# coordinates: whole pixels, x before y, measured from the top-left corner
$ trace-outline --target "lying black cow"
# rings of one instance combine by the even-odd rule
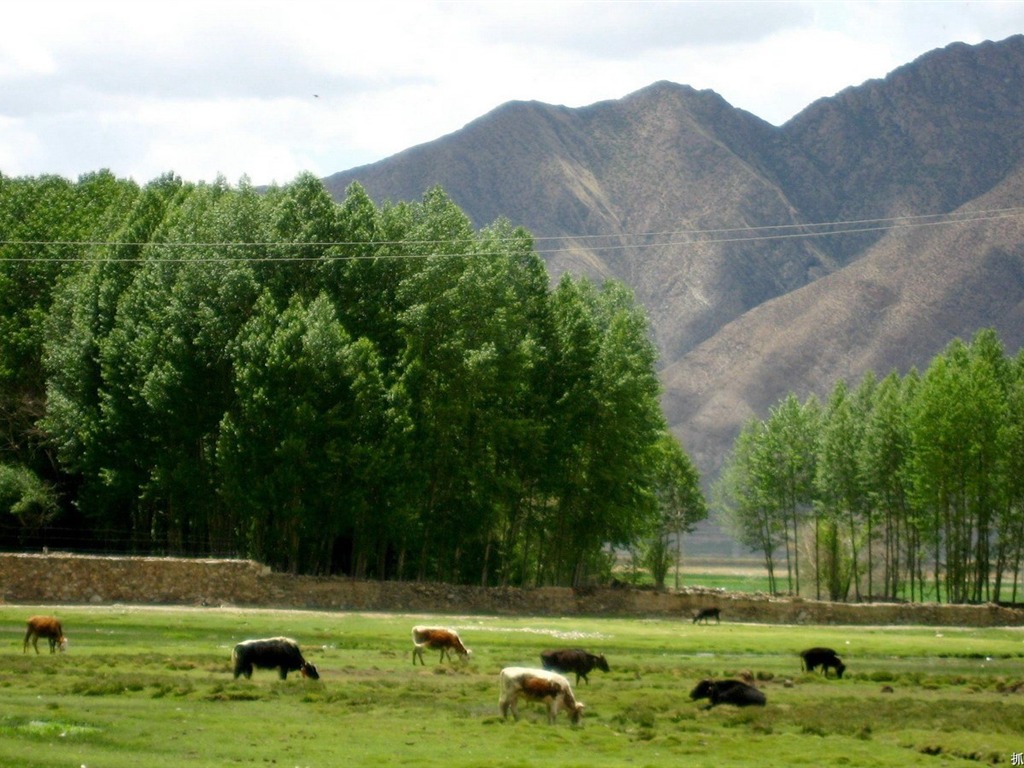
[[[541,661],[544,669],[565,674],[572,672],[576,674],[576,684],[578,685],[580,678],[589,684],[587,676],[592,669],[597,668],[605,672],[610,672],[605,656],[590,653],[582,649],[575,648],[571,649],[545,650],[541,654]]]
[[[829,668],[835,669],[838,680],[841,679],[846,667],[833,649],[821,647],[816,647],[805,650],[801,653],[802,665],[806,671],[811,672],[820,667],[827,678]]]
[[[242,674],[249,680],[255,667],[263,669],[278,668],[280,679],[285,680],[289,671],[300,671],[303,676],[314,680],[319,679],[318,669],[314,665],[305,661],[297,643],[287,637],[277,637],[273,638],[247,640],[235,645],[232,654],[235,680]]]
[[[707,710],[719,704],[728,704],[741,707],[746,706],[764,706],[767,698],[763,692],[751,685],[739,680],[730,679],[714,681],[716,680],[705,679],[699,682],[691,692],[690,698],[694,700],[709,699],[710,703]]]

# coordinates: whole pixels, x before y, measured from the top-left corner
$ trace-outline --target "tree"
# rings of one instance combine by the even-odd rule
[[[883,595],[890,598],[899,597],[904,574],[909,584],[911,600],[915,594],[915,573],[919,546],[917,532],[912,523],[907,473],[910,456],[910,435],[907,412],[907,391],[897,373],[891,373],[879,383],[865,432],[862,458],[865,480],[871,508],[878,511],[881,517],[883,553]]]
[[[648,539],[646,565],[651,572],[657,587],[663,589],[669,566],[675,565],[675,588],[680,589],[680,570],[682,558],[682,538],[685,533],[691,533],[698,522],[707,518],[707,505],[700,488],[699,475],[690,458],[676,439],[666,432],[657,443],[653,480],[653,487],[658,513],[654,534]]]
[[[769,581],[769,589],[774,594],[778,593],[778,583],[775,571],[775,555],[785,538],[785,520],[777,504],[777,498],[764,491],[775,468],[765,448],[765,427],[761,421],[753,417],[744,424],[713,488],[714,505],[720,522],[739,542],[753,551],[761,551]]]
[[[82,529],[109,547],[138,552],[244,552],[293,571],[390,575],[488,583],[582,583],[607,571],[611,547],[632,545],[660,521],[655,486],[663,421],[646,318],[621,284],[568,283],[554,292],[528,233],[502,219],[475,234],[467,216],[439,189],[429,190],[420,202],[376,207],[357,184],[338,206],[311,174],[258,193],[244,179],[236,190],[223,181],[189,186],[170,173],[139,189],[102,175],[74,184],[0,185],[9,205],[0,218],[13,231],[24,224],[6,210],[47,211],[35,223],[40,234],[103,229],[103,236],[73,253],[47,279],[38,299],[12,304],[2,319],[41,354],[47,409],[38,434],[65,478]],[[70,206],[76,215],[51,228],[47,218]],[[10,431],[22,441],[32,417]]]
[[[330,302],[322,295],[307,305],[296,295],[280,313],[269,291],[260,298],[253,316],[242,330],[233,348],[236,401],[223,420],[217,451],[225,503],[241,511],[239,532],[249,556],[293,572],[328,572],[334,540],[352,524],[348,514],[355,489],[348,471],[355,414],[349,360],[351,340],[337,320]]]
[[[1000,474],[1004,482],[998,528],[996,573],[997,583],[994,599],[999,600],[1002,575],[1007,572],[1012,574],[1010,602],[1017,603],[1020,584],[1021,569],[1024,564],[1024,350],[1012,360],[1009,377],[1006,421],[1001,432],[1002,452]]]
[[[817,567],[825,566],[830,600],[845,599],[852,584],[856,597],[860,600],[861,548],[864,541],[861,529],[867,505],[867,493],[863,482],[864,474],[860,464],[865,414],[857,399],[851,395],[845,382],[840,380],[833,389],[823,415],[816,474],[817,498],[822,510],[821,520],[825,527],[826,546],[824,550],[825,561]]]
[[[768,454],[765,458],[775,469],[761,475],[764,496],[773,498],[772,506],[778,510],[785,533],[784,541],[787,560],[787,575],[790,593],[800,594],[800,535],[813,501],[817,442],[820,415],[817,401],[812,399],[803,407],[792,393],[780,405],[770,410],[762,437],[763,449]]]
[[[32,533],[50,523],[59,513],[57,494],[53,486],[45,482],[28,468],[22,465],[0,464],[0,512],[4,517],[0,522],[0,527],[8,527],[9,521],[8,514],[16,520],[19,536]]]
[[[552,494],[555,500],[554,541],[558,553],[552,565],[556,579],[582,584],[590,572],[608,568],[601,548],[606,544],[625,545],[648,531],[657,511],[650,483],[657,443],[665,428],[658,402],[659,386],[654,373],[655,350],[647,334],[647,321],[624,286],[608,281],[598,292],[589,281],[563,276],[552,298],[554,327],[553,358]]]
[[[106,239],[138,191],[132,182],[118,182],[108,171],[82,177],[76,185],[56,176],[16,179],[0,175],[0,459],[22,464],[52,482],[60,482],[58,460],[38,423],[46,409],[46,370],[44,366],[44,346],[47,320],[62,282],[79,272],[90,241]]]
[[[170,210],[191,192],[178,178],[168,175],[149,184],[132,202],[110,239],[88,251],[82,265],[60,282],[46,325],[47,414],[41,423],[52,441],[64,470],[78,477],[77,505],[94,531],[108,546],[149,547],[149,513],[139,503],[139,490],[145,481],[144,461],[151,448],[143,438],[145,420],[131,386],[139,384],[131,369],[131,344],[145,344],[147,325],[135,326],[125,320],[141,321],[148,308],[135,281],[153,279],[151,260],[155,252],[146,252],[147,245],[155,236]]]

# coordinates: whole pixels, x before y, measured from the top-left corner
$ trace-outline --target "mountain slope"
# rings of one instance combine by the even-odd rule
[[[730,444],[746,419],[763,416],[790,390],[801,398],[813,393],[824,399],[840,377],[854,385],[867,370],[881,377],[894,370],[902,374],[914,367],[921,369],[956,336],[968,341],[980,327],[994,327],[1010,353],[1024,346],[1024,216],[1019,215],[969,223],[893,229],[851,266],[744,314],[662,372],[666,417],[705,473],[714,473],[724,457],[723,446]],[[1019,167],[993,191],[961,209],[962,214],[1006,208],[1024,201],[1024,168]]]
[[[666,415],[707,477],[719,466],[743,418],[763,414],[788,392],[825,396],[839,377],[856,380],[869,368],[880,374],[924,365],[955,336],[970,337],[980,327],[995,326],[1011,353],[1022,343],[1021,302],[1024,291],[1024,234],[1021,215],[993,222],[912,228],[882,223],[855,233],[810,236],[816,223],[887,219],[1021,206],[1024,138],[1024,35],[971,47],[958,43],[928,54],[888,75],[816,102],[780,128],[732,107],[715,93],[662,82],[620,99],[577,109],[518,102],[504,105],[450,135],[371,165],[334,175],[324,181],[337,198],[356,180],[377,200],[418,199],[430,186],[441,185],[479,227],[503,216],[532,230],[554,276],[565,270],[623,280],[647,308],[662,357]]]
[[[456,133],[376,164],[335,175],[324,181],[333,195],[340,197],[350,182],[358,180],[375,200],[418,199],[426,188],[440,184],[479,227],[503,215],[542,238],[558,238],[554,251],[546,255],[553,276],[567,269],[597,277],[611,276],[630,284],[650,313],[659,347],[666,358],[672,360],[740,313],[830,270],[818,252],[803,242],[787,241],[771,244],[693,242],[689,232],[795,223],[800,219],[763,164],[762,154],[777,141],[778,129],[729,105],[715,93],[661,82],[620,100],[576,110],[530,103],[507,104]]]

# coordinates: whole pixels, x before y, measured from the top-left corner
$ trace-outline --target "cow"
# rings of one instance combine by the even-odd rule
[[[709,623],[709,618],[716,618],[716,623],[720,623],[720,609],[717,607],[708,607],[700,610],[695,614],[693,616],[693,623],[695,624],[702,621],[706,624]]]
[[[833,649],[821,647],[814,647],[801,652],[802,666],[807,672],[813,672],[819,665],[827,678],[829,667],[836,671],[837,678],[841,679],[846,668],[845,665]]]
[[[610,672],[605,656],[593,654],[578,648],[569,649],[548,650],[541,652],[542,667],[546,670],[567,674],[573,672],[576,676],[575,684],[578,685],[581,677],[589,685],[588,675],[595,667],[605,672]]]
[[[297,643],[293,640],[285,637],[276,637],[261,639],[251,639],[238,643],[234,648],[232,654],[234,678],[244,675],[246,679],[250,679],[254,668],[269,669],[278,668],[280,680],[286,680],[289,671],[299,671],[303,676],[317,681],[320,676],[315,665],[305,661]]]
[[[423,659],[423,648],[440,649],[439,664],[446,656],[452,661],[451,651],[455,651],[463,662],[472,656],[472,652],[464,646],[457,632],[448,628],[422,626],[418,625],[412,628],[413,654],[413,665],[418,657],[422,666],[426,664]]]
[[[742,681],[733,679],[715,680],[706,679],[699,682],[689,695],[692,700],[709,699],[710,703],[705,709],[709,709],[719,704],[728,704],[740,707],[747,706],[766,706],[766,695],[754,686]]]
[[[23,653],[27,652],[30,640],[38,655],[38,638],[47,638],[49,642],[50,654],[55,653],[58,649],[61,653],[67,650],[67,639],[64,634],[60,621],[53,617],[47,616],[34,616],[28,619],[26,632],[23,645]]]
[[[528,701],[543,702],[547,705],[549,724],[555,724],[559,710],[565,709],[573,726],[581,721],[585,705],[575,699],[571,686],[567,678],[557,673],[548,670],[519,667],[508,667],[501,670],[499,678],[500,689],[499,710],[504,719],[510,710],[517,721],[518,719],[517,705],[520,697],[524,698]]]

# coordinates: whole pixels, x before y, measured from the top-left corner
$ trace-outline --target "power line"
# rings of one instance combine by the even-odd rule
[[[571,241],[574,245],[535,249],[539,255],[555,255],[576,250],[582,245],[597,251],[623,250],[805,239],[978,223],[1022,217],[1024,206],[974,211],[881,218],[723,228],[675,230],[655,232],[531,237],[535,244]],[[346,261],[388,259],[417,259],[445,256],[464,258],[484,257],[491,254],[485,251],[441,253],[428,250],[433,246],[465,243],[479,246],[477,239],[466,240],[331,241],[288,242],[274,241],[213,241],[197,242],[74,240],[0,240],[0,247],[91,248],[143,247],[151,249],[266,249],[281,250],[311,248],[372,247],[426,248],[428,252],[376,253],[368,255],[320,254],[307,256],[252,254],[173,258],[164,258],[163,262],[186,261],[221,262],[267,262]],[[3,260],[15,262],[146,262],[150,257],[87,257],[77,254],[72,256],[4,256]],[[602,240],[618,241],[606,245],[594,244]],[[511,238],[498,238],[497,243],[510,242]]]

